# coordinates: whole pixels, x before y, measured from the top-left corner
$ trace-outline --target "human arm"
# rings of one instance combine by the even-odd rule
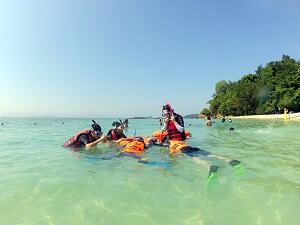
[[[107,141],[107,136],[103,136],[101,137],[95,141],[90,143],[85,144],[85,146],[87,149],[93,147],[97,145],[98,143]]]
[[[115,141],[110,141],[113,142],[118,143],[122,141],[133,141],[134,138],[132,137],[127,138],[124,134],[125,138],[121,138]]]
[[[176,117],[173,115],[172,114],[171,119],[174,123],[178,131],[180,131],[182,133],[184,130],[184,122],[182,116],[178,115]]]

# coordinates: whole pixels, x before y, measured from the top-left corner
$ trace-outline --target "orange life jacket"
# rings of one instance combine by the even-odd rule
[[[126,146],[121,152],[130,152],[140,154],[144,153],[145,149],[145,143],[137,140],[136,140],[129,142]]]
[[[85,134],[88,135],[88,140],[89,138],[88,142],[91,143],[92,141],[92,137],[89,131],[90,130],[85,130],[83,131],[78,133],[71,138],[67,141],[64,143],[64,147],[81,147],[85,145],[82,143],[78,142],[78,139],[81,134]]]
[[[169,144],[170,153],[178,153],[182,152],[182,149],[186,147],[190,147],[182,141],[173,140],[169,140],[170,146]]]
[[[155,132],[154,132],[152,136],[158,138],[160,138],[161,132],[162,131],[157,131]],[[186,138],[189,137],[191,137],[191,133],[189,131],[185,130],[184,131]],[[166,131],[162,133],[162,139],[164,139],[168,134],[168,132]]]

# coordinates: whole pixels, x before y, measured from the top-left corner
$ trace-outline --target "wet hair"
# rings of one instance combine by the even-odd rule
[[[170,107],[167,105],[163,105],[162,110],[168,110],[166,111],[170,112]]]
[[[144,139],[142,137],[138,136],[133,139],[139,141],[144,142]]]
[[[207,119],[210,120],[211,120],[210,116],[208,116]]]
[[[92,130],[94,130],[97,135],[101,136],[102,134],[102,130],[100,125],[96,123],[92,124],[91,128],[92,126]]]
[[[113,121],[115,122],[112,122],[112,126],[114,127],[118,127],[121,126],[121,123],[117,121]]]
[[[229,131],[234,131],[234,128],[232,126],[230,129],[229,127]]]

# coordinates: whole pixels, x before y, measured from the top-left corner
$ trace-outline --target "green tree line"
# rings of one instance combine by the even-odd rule
[[[244,75],[241,79],[236,82],[227,81],[223,80],[218,82],[215,87],[215,92],[209,102],[210,106],[209,109],[203,109],[202,113],[215,115],[220,114],[228,116],[229,115],[233,115],[237,116],[244,115],[267,114],[278,112],[282,112],[284,108],[288,108],[289,111],[300,111],[300,61],[293,59],[286,55],[283,55],[282,60],[268,63],[265,67],[259,66],[254,74],[250,74]]]

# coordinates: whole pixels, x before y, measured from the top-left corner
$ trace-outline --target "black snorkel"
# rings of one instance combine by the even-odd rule
[[[122,130],[124,129],[122,120],[119,118],[119,120],[121,124]]]

